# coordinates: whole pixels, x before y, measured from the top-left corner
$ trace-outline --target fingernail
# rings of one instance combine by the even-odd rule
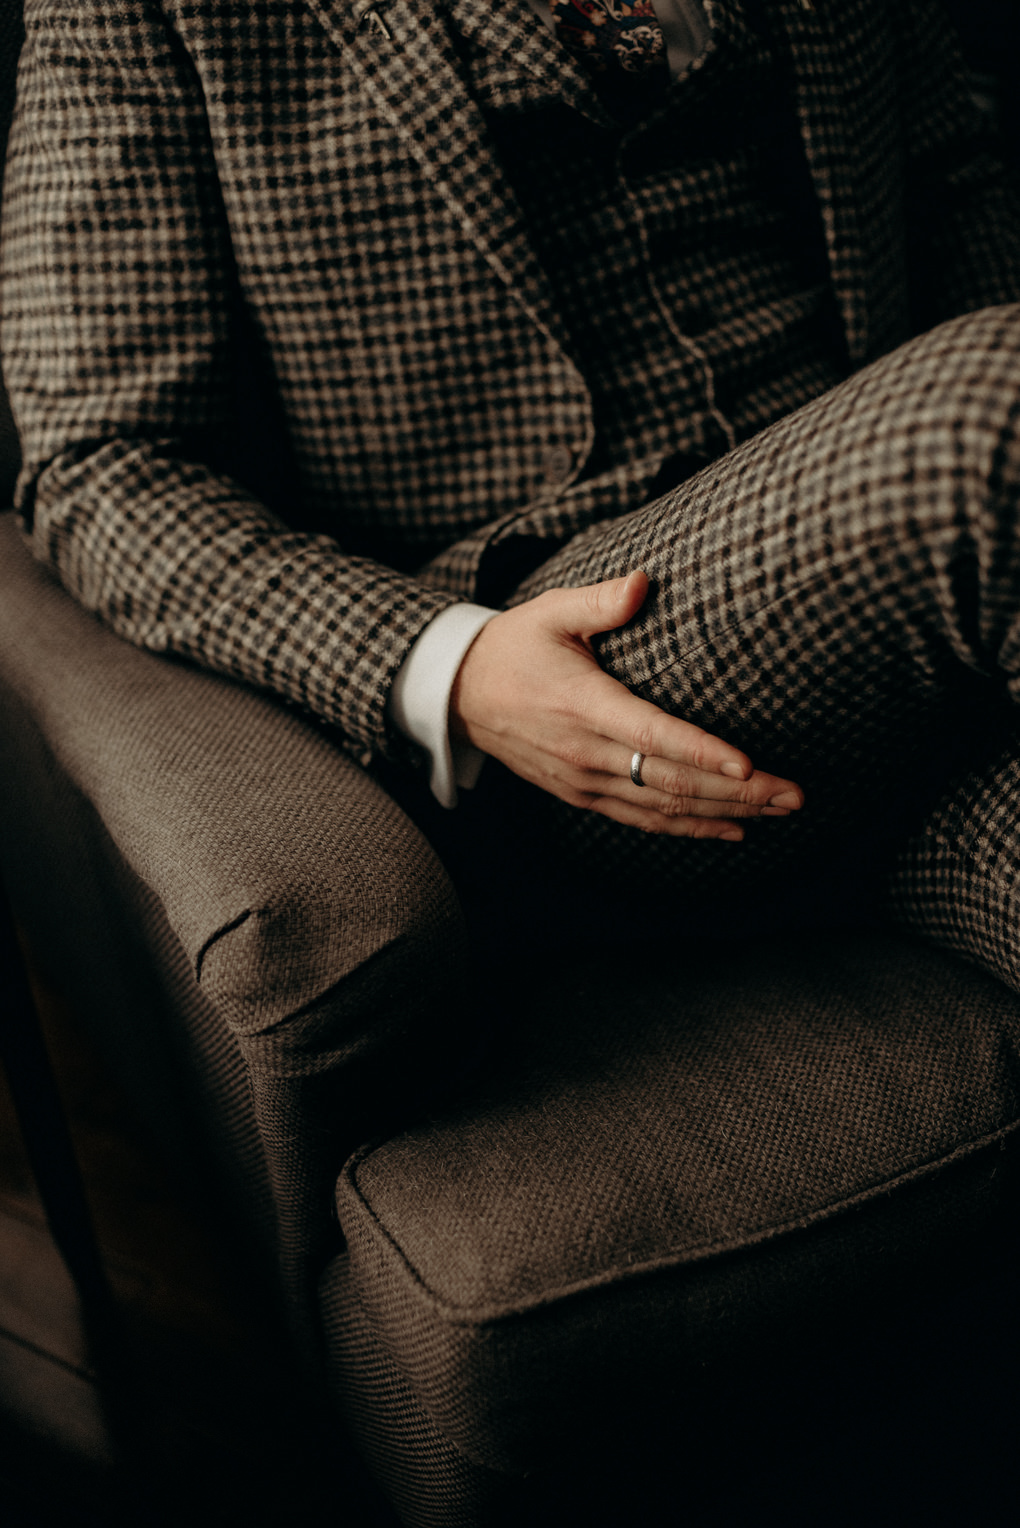
[[[730,778],[742,780],[746,778],[745,768],[741,765],[735,762],[730,761],[720,765],[720,773]]]
[[[738,829],[728,829],[719,835],[720,840],[739,842],[743,841],[744,835],[743,831]]]
[[[797,793],[790,791],[785,791],[769,799],[769,805],[782,808],[795,809],[799,807],[800,803],[800,798]]]
[[[780,807],[766,806],[761,809],[760,816],[781,817],[785,817],[790,815],[790,809]]]

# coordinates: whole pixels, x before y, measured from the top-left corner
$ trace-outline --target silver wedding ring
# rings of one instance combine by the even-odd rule
[[[641,771],[643,762],[645,757],[641,752],[635,752],[632,757],[630,765],[630,778],[633,784],[638,787],[644,787],[645,783],[642,777]]]

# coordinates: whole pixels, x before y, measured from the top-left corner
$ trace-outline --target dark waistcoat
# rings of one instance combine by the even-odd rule
[[[564,500],[565,524],[590,498],[598,518],[625,511],[839,381],[847,370],[841,331],[829,282],[821,224],[779,58],[766,32],[733,0],[715,1],[709,49],[668,91],[636,112],[633,101],[594,96],[592,111],[532,88],[464,45],[473,86],[552,290],[577,364],[592,394],[596,432],[594,451]]]

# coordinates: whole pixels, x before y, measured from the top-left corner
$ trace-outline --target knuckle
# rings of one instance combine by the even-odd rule
[[[676,797],[688,797],[691,793],[691,778],[688,772],[681,768],[670,768],[666,773],[662,788],[666,794]]]
[[[690,815],[692,803],[685,796],[667,797],[660,810],[664,816],[673,820]]]
[[[586,610],[593,616],[598,616],[601,612],[601,587],[598,583],[586,586],[583,590]]]
[[[708,763],[709,747],[709,735],[701,729],[697,729],[691,750],[691,760],[695,768],[705,769]]]
[[[724,801],[713,803],[712,809],[717,815],[732,819],[756,815],[759,809],[756,805],[747,803],[735,797]]]
[[[654,721],[649,719],[641,722],[634,730],[632,736],[634,749],[646,755],[654,755],[656,752],[654,730]]]
[[[569,741],[571,733],[576,735],[579,726],[583,728],[583,722],[571,695],[564,693],[555,698],[550,707],[552,721],[555,726],[557,735],[549,747],[550,751],[561,757],[574,745]]]
[[[765,804],[772,793],[773,789],[769,782],[752,777],[749,781],[741,782],[739,791],[736,798],[745,803],[756,806]]]
[[[584,743],[577,739],[571,739],[560,746],[558,753],[560,760],[571,770],[578,773],[585,773],[590,769],[591,761],[590,751]]]

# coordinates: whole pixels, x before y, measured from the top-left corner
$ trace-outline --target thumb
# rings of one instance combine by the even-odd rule
[[[649,582],[644,571],[634,571],[625,577],[613,579],[572,590],[561,590],[562,595],[570,594],[570,600],[562,612],[566,629],[573,635],[586,639],[596,634],[612,630],[625,624],[639,611],[647,595]]]

